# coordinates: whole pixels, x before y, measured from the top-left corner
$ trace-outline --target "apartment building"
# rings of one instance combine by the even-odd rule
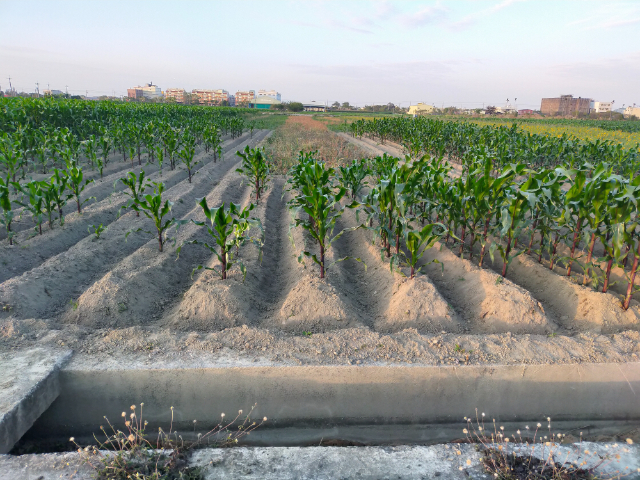
[[[177,103],[184,103],[184,96],[186,92],[184,89],[178,88],[169,88],[165,90],[164,94],[165,98],[174,98]]]
[[[235,106],[249,106],[249,104],[253,103],[256,97],[255,90],[250,90],[248,91],[237,91],[235,94]]]
[[[268,90],[270,91],[264,90],[259,90],[257,94],[257,98],[258,97],[264,96],[273,98],[279,101],[281,101],[281,94],[278,92],[274,90]]]
[[[191,94],[197,96],[200,104],[207,105],[218,105],[224,101],[229,102],[229,92],[223,89],[211,90],[213,89],[193,89]]]
[[[603,102],[591,101],[590,104],[590,113],[602,113],[611,112],[613,104],[612,102]]]

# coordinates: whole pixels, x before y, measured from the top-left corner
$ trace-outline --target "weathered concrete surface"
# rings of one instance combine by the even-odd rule
[[[487,479],[493,477],[484,472],[479,462],[480,456],[475,445],[461,444],[448,444],[429,446],[365,447],[288,447],[209,449],[195,451],[190,460],[190,465],[204,467],[205,480],[231,479],[252,480],[328,480],[351,479],[371,480],[388,479],[409,480],[436,479]],[[603,478],[617,478],[618,472],[627,480],[640,480],[640,448],[635,445],[583,442],[570,445],[547,447],[544,451],[538,444],[532,454],[546,459],[551,452],[556,462],[584,463],[583,468],[599,467],[594,471]],[[93,472],[89,466],[82,464],[81,457],[76,453],[31,455],[18,456],[0,455],[0,480],[50,480],[62,478],[84,480],[91,479]],[[528,455],[532,453],[528,446],[515,446],[521,454]]]
[[[59,370],[71,356],[71,351],[64,351],[39,348],[7,354],[0,354],[0,453],[8,453],[13,446],[60,394]]]
[[[60,376],[62,391],[59,397],[37,422],[30,433],[36,438],[43,438],[91,435],[103,421],[104,416],[116,421],[130,405],[145,402],[144,411],[151,428],[167,427],[173,405],[174,423],[180,430],[193,431],[193,420],[197,419],[198,428],[205,430],[216,423],[221,412],[247,411],[257,402],[256,418],[269,417],[269,423],[259,430],[305,429],[325,438],[329,436],[323,429],[335,429],[332,438],[340,438],[341,429],[351,426],[429,425],[462,424],[463,416],[472,416],[477,408],[503,423],[540,421],[550,415],[557,426],[564,421],[583,422],[576,426],[617,421],[639,424],[640,418],[640,363],[534,366],[477,366],[445,367],[439,366],[259,367],[121,370],[63,369]],[[430,438],[394,438],[397,443],[440,443],[453,439],[439,434]],[[282,444],[272,437],[264,446],[285,446],[315,444],[301,437]],[[390,443],[382,439],[374,442],[380,444]]]

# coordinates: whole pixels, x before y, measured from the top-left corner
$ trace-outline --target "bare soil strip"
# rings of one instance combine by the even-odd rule
[[[131,234],[125,242],[124,237],[127,231],[140,227],[147,229],[154,228],[146,217],[137,217],[131,211],[111,224],[95,244],[92,237],[88,236],[64,252],[50,259],[19,277],[15,277],[0,284],[0,301],[11,309],[0,313],[0,317],[10,314],[17,318],[52,318],[65,306],[77,307],[76,298],[83,293],[93,280],[109,271],[113,264],[147,243],[152,236],[144,234]],[[236,164],[228,158],[214,169],[212,162],[204,168],[212,171],[208,174],[196,175],[191,185],[184,180],[167,191],[165,197],[176,202],[172,212],[178,219],[191,209],[196,199],[206,195],[213,184]],[[262,133],[254,137],[256,141],[266,134]]]

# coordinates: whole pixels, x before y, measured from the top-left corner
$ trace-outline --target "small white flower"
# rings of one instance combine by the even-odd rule
[[[540,428],[541,426],[540,422],[539,424],[538,422],[537,427]]]
[[[632,444],[634,443],[632,439],[631,438],[627,438],[626,441],[626,443],[631,445]]]
[[[75,442],[75,438],[73,437],[71,437],[69,441],[71,442]]]
[[[243,411],[244,410],[239,410],[238,414],[241,415],[242,415]]]
[[[521,431],[519,430],[517,430],[517,434],[520,435],[521,433]]]
[[[221,417],[224,418],[225,417],[225,413],[221,413]]]
[[[263,422],[266,422],[267,421],[267,417],[265,417],[267,416],[263,417]]]
[[[547,417],[547,421],[550,422],[551,421],[550,417]]]
[[[466,434],[468,434],[468,430],[467,429],[463,429],[463,433]]]

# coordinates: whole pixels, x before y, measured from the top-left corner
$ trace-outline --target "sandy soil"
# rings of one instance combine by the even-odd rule
[[[124,241],[124,233],[136,227],[150,228],[149,221],[130,212],[116,218],[115,212],[124,201],[123,195],[97,183],[95,193],[98,200],[81,215],[69,215],[65,226],[30,239],[27,232],[21,233],[18,247],[0,246],[0,260],[8,267],[0,270],[0,350],[40,345],[65,345],[93,362],[116,361],[123,353],[157,366],[186,358],[201,358],[213,363],[354,364],[407,363],[432,364],[615,362],[637,360],[640,349],[636,307],[625,315],[615,314],[610,298],[583,288],[541,266],[529,265],[525,256],[513,262],[507,279],[499,282],[498,264],[479,269],[474,262],[459,258],[444,243],[431,249],[423,261],[438,259],[446,268],[432,262],[413,280],[391,272],[367,230],[361,229],[345,233],[328,253],[328,261],[352,257],[329,268],[326,280],[319,279],[318,267],[307,259],[304,265],[296,260],[302,248],[316,250],[315,243],[296,229],[290,231],[291,218],[283,195],[284,177],[276,175],[254,213],[264,226],[265,242],[261,259],[256,245],[243,245],[238,254],[248,270],[244,283],[239,269],[232,270],[225,282],[209,271],[191,272],[199,264],[215,266],[217,261],[203,246],[187,245],[176,259],[176,247],[186,241],[206,238],[206,230],[191,223],[170,234],[177,240],[159,254],[154,237],[138,232]],[[250,200],[250,190],[235,171],[238,162],[234,151],[264,140],[266,131],[225,143],[225,161],[213,164],[211,157],[201,154],[202,162],[192,184],[188,183],[182,170],[162,175],[169,186],[167,197],[175,201],[172,214],[178,219],[203,219],[195,201],[205,196],[210,205],[231,201],[246,205]],[[87,232],[88,218],[98,218],[109,228],[98,241]],[[357,225],[355,214],[349,210],[339,221],[336,230]],[[394,148],[361,142],[369,148]]]

